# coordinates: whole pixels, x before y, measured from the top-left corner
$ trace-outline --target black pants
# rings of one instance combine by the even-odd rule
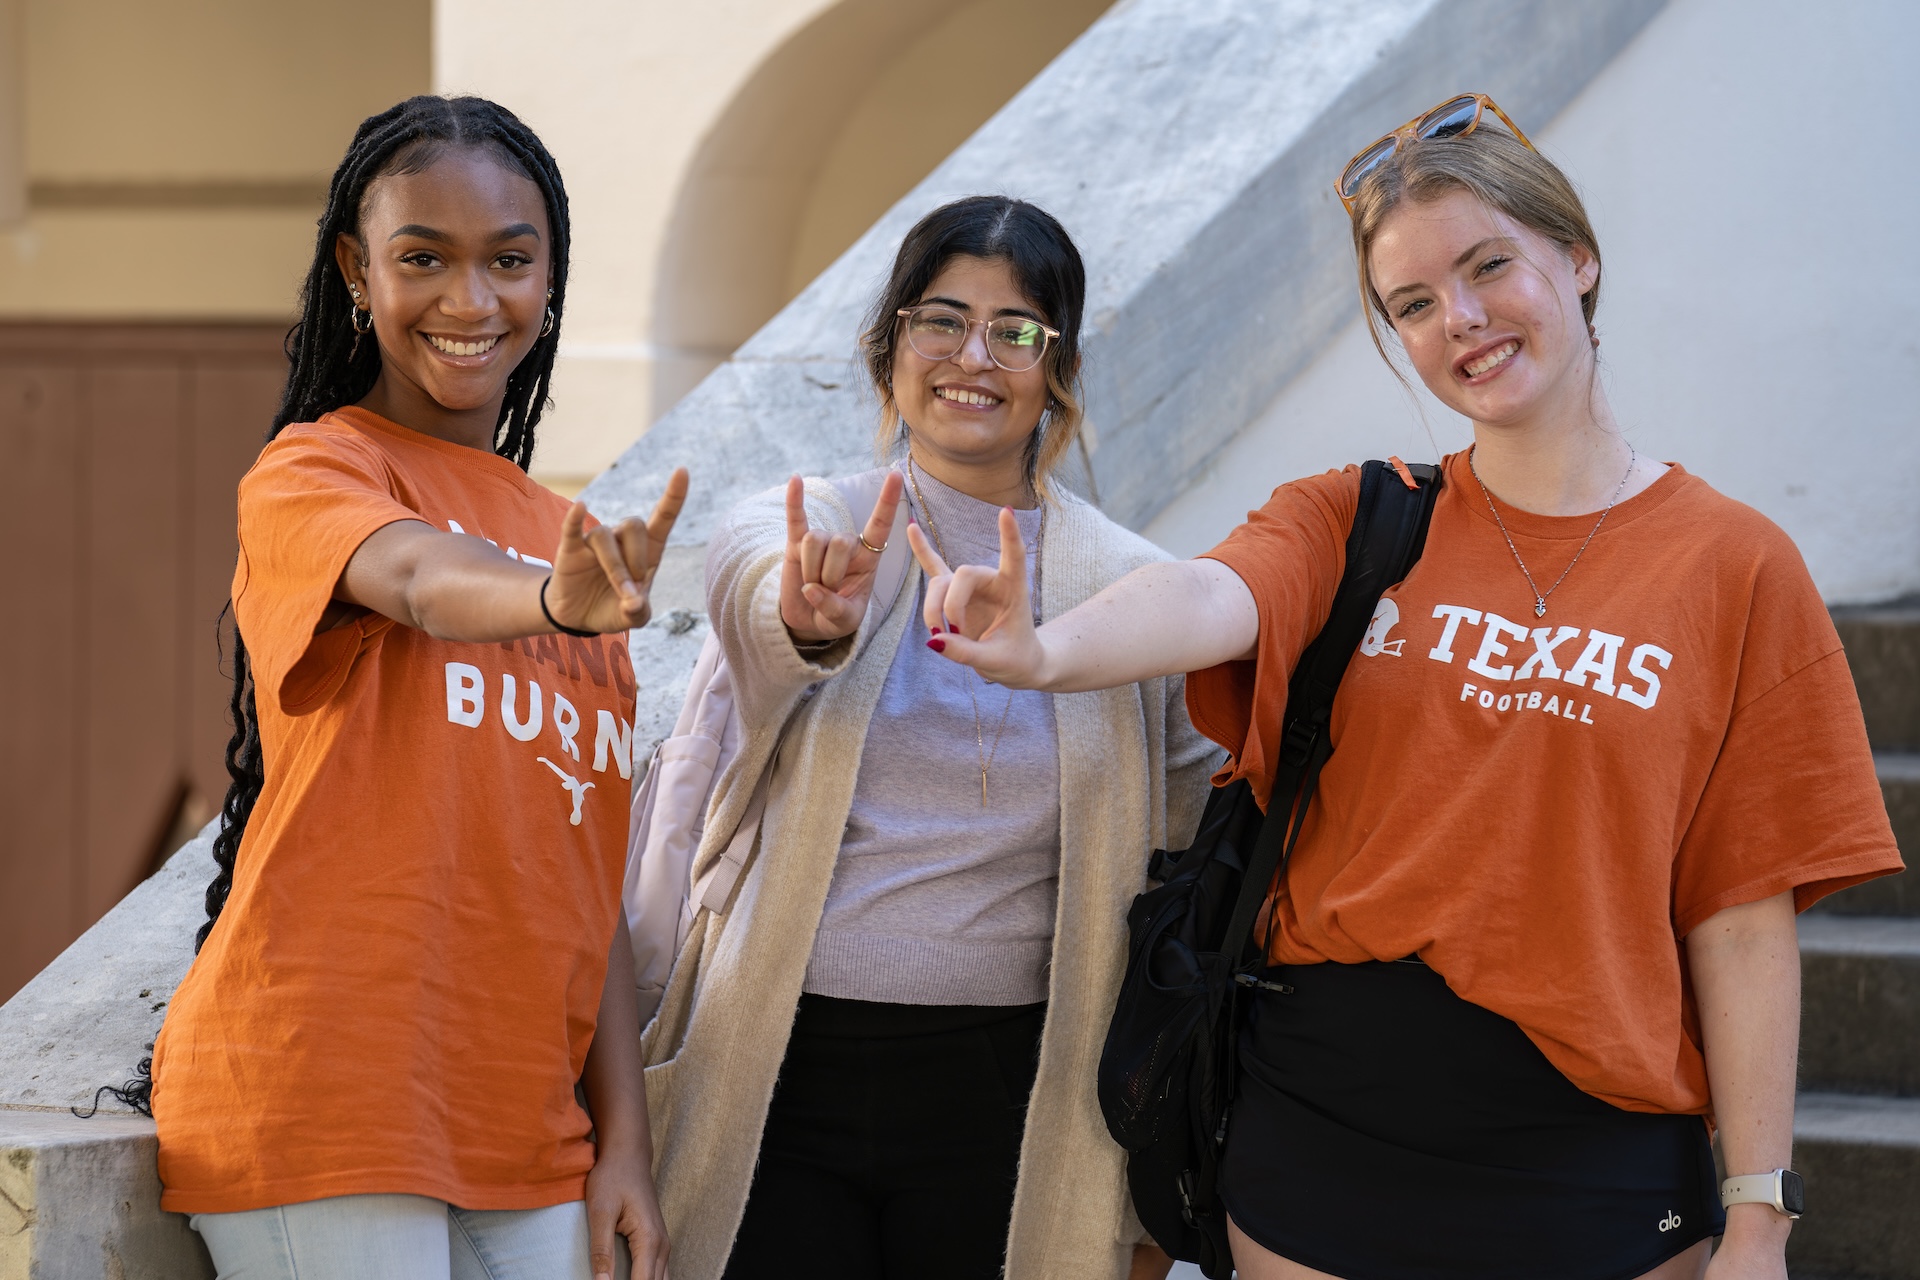
[[[1003,1264],[1028,1097],[1034,1080],[1045,1005],[1009,1007],[891,1005],[804,995],[765,1127],[754,1183],[724,1277],[732,1280],[996,1280]]]

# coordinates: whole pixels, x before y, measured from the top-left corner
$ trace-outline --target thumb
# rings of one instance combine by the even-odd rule
[[[615,1215],[588,1199],[588,1228],[591,1264],[593,1280],[612,1280],[615,1269]]]

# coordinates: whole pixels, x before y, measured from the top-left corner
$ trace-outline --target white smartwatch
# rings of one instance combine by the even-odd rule
[[[1744,1175],[1727,1179],[1721,1184],[1720,1197],[1723,1208],[1734,1204],[1751,1202],[1768,1204],[1777,1212],[1791,1219],[1800,1218],[1805,1211],[1804,1182],[1799,1173],[1783,1168],[1766,1173]]]

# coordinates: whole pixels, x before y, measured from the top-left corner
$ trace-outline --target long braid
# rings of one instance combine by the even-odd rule
[[[389,174],[418,172],[451,147],[481,147],[500,156],[540,187],[552,237],[552,324],[508,377],[493,450],[525,471],[533,458],[536,428],[547,406],[567,287],[570,243],[568,200],[558,166],[538,137],[509,110],[484,98],[420,95],[364,120],[330,182],[327,205],[319,221],[314,256],[300,293],[300,315],[283,344],[291,366],[282,399],[265,439],[270,443],[288,425],[310,421],[366,397],[381,374],[378,342],[354,339],[354,305],[334,256],[338,236],[358,232],[361,206],[372,180]],[[232,890],[236,860],[250,817],[265,784],[265,763],[249,657],[236,618],[232,628],[232,733],[225,755],[231,783],[222,805],[221,828],[211,850],[218,869],[205,894],[207,918],[194,935],[196,954],[210,937]],[[101,1092],[151,1115],[150,1057],[124,1087],[104,1086]]]

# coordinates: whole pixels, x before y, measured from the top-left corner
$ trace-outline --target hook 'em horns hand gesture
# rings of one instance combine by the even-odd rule
[[[828,534],[810,526],[806,515],[804,481],[797,475],[789,480],[786,495],[787,538],[782,568],[780,604],[782,618],[796,642],[812,645],[853,634],[864,617],[875,578],[902,495],[904,480],[897,471],[886,476],[874,510],[860,535]]]
[[[546,587],[545,604],[554,621],[580,630],[604,633],[643,627],[651,616],[649,591],[672,529],[684,505],[690,484],[686,468],[675,469],[658,503],[645,522],[632,516],[612,526],[600,525],[585,531],[586,506],[576,500],[564,518],[560,543],[555,553],[552,575]]]
[[[1044,649],[1035,629],[1027,567],[1027,551],[1011,508],[1002,508],[999,514],[1000,556],[997,568],[964,565],[951,570],[916,522],[909,526],[910,545],[927,576],[924,615],[936,652],[979,671],[986,679],[1013,688],[1033,688],[1041,686]]]

